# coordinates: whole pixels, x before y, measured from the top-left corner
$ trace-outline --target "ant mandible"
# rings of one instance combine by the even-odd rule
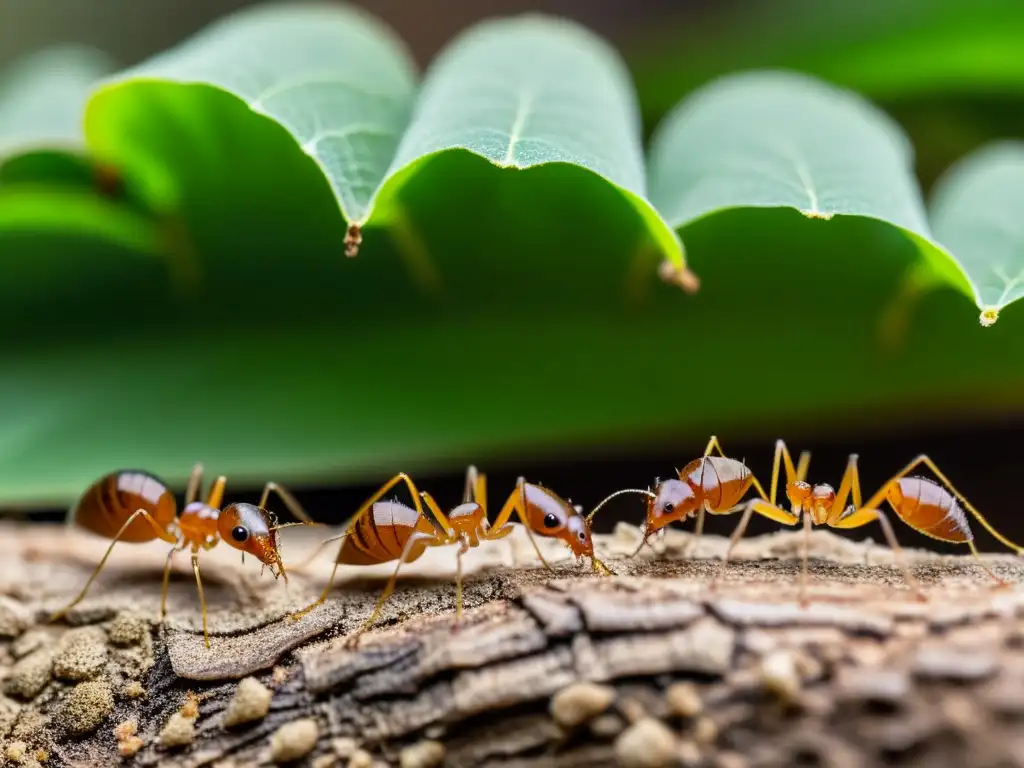
[[[324,602],[333,586],[339,565],[371,565],[397,560],[396,565],[370,616],[352,637],[358,636],[374,625],[396,584],[401,565],[416,561],[428,548],[458,544],[456,576],[456,616],[462,617],[462,555],[481,542],[503,538],[513,531],[509,520],[514,512],[519,517],[543,566],[551,570],[532,534],[561,539],[579,557],[590,557],[595,571],[611,573],[595,555],[589,525],[578,508],[542,486],[530,483],[520,477],[492,525],[487,521],[486,476],[471,465],[467,471],[462,503],[445,515],[429,492],[419,492],[410,476],[405,473],[395,475],[363,503],[345,526],[345,532],[322,542],[321,546],[342,539],[328,584],[316,601],[292,615],[295,620],[300,618]],[[405,483],[411,493],[415,509],[397,501],[380,501],[398,483]],[[427,506],[433,519],[424,514],[423,503]]]
[[[70,603],[49,617],[49,621],[57,621],[82,600],[106,563],[117,542],[141,543],[160,539],[172,545],[164,567],[161,598],[161,624],[165,619],[168,588],[173,554],[191,548],[191,558],[201,605],[205,647],[210,647],[207,625],[207,609],[198,560],[199,551],[212,549],[221,539],[242,552],[253,555],[277,577],[288,578],[279,551],[278,530],[295,525],[312,524],[312,520],[293,496],[283,487],[273,482],[265,485],[259,504],[233,503],[221,509],[226,481],[226,476],[220,476],[213,482],[205,502],[199,500],[203,471],[203,464],[196,464],[191,473],[185,497],[185,504],[179,517],[175,498],[164,482],[152,474],[139,470],[119,470],[100,478],[85,491],[69,514],[69,522],[112,540],[105,554],[80,592]],[[271,492],[276,492],[286,506],[301,522],[278,525],[274,514],[265,508]]]
[[[795,525],[803,519],[805,533],[802,562],[800,601],[806,603],[809,537],[813,524],[843,529],[857,528],[878,520],[908,585],[920,599],[926,599],[920,585],[910,572],[889,520],[879,506],[885,501],[907,525],[926,536],[950,543],[966,543],[982,569],[1001,586],[1007,585],[981,561],[969,523],[960,504],[972,515],[1001,543],[1021,554],[1024,550],[998,533],[952,484],[927,455],[919,455],[885,483],[866,503],[862,503],[857,454],[850,454],[838,493],[828,484],[812,485],[805,481],[810,461],[810,452],[804,450],[795,468],[783,439],[776,442],[770,498],[765,501],[754,499],[749,502],[739,523],[730,540],[720,571],[724,573],[733,548],[745,531],[751,515],[755,512],[788,525]],[[781,457],[786,472],[786,493],[792,512],[775,504]],[[909,476],[911,471],[922,465],[931,470],[942,483],[920,476]],[[852,495],[852,504],[847,507],[847,501]]]

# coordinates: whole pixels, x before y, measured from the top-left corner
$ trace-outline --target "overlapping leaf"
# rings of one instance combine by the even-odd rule
[[[837,215],[865,217],[895,226],[912,239],[934,278],[963,292],[977,304],[985,324],[993,323],[999,309],[1019,296],[1005,241],[1002,254],[993,250],[991,238],[1015,230],[1024,179],[1019,161],[986,155],[983,168],[968,166],[967,177],[949,181],[962,194],[956,201],[944,194],[936,211],[942,226],[940,238],[933,236],[912,172],[912,149],[897,125],[861,98],[806,76],[779,72],[760,72],[723,78],[685,100],[660,129],[651,150],[652,197],[674,226],[683,227],[702,217],[728,209],[744,207],[793,208],[812,218],[830,219]],[[995,291],[988,288],[997,274],[1007,275]],[[988,242],[976,232],[980,224],[987,228]],[[972,255],[960,257],[961,244]],[[1002,201],[996,206],[988,204],[995,197]]]

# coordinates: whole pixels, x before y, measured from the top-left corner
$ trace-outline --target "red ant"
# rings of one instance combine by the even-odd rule
[[[960,505],[972,515],[999,541],[1019,554],[1024,550],[998,533],[952,484],[927,455],[919,455],[885,483],[865,504],[862,500],[856,453],[850,455],[838,492],[828,484],[811,485],[805,481],[810,461],[810,452],[804,450],[795,468],[784,441],[776,442],[770,498],[751,500],[729,542],[720,573],[724,573],[733,548],[742,536],[753,512],[788,525],[795,525],[803,519],[805,534],[803,551],[800,599],[804,604],[808,570],[809,535],[813,524],[845,529],[857,528],[878,520],[907,583],[920,600],[926,598],[918,582],[911,574],[887,516],[877,507],[887,501],[899,518],[916,531],[945,542],[968,544],[980,567],[1001,586],[1007,585],[981,561],[966,515]],[[791,506],[790,512],[775,504],[781,458],[786,474],[786,494]],[[941,484],[922,476],[907,476],[923,463],[939,478]],[[846,505],[852,495],[852,504]]]
[[[118,541],[140,543],[160,539],[172,545],[164,567],[161,600],[161,623],[165,618],[172,556],[178,552],[189,548],[201,605],[205,646],[210,646],[207,624],[207,610],[198,561],[200,551],[211,549],[222,540],[241,552],[253,555],[277,578],[282,576],[287,584],[287,575],[279,550],[278,531],[283,528],[313,523],[298,502],[284,487],[272,482],[267,483],[258,505],[237,503],[221,508],[226,480],[225,476],[216,477],[205,502],[198,501],[204,466],[196,463],[189,480],[183,509],[179,517],[174,496],[162,481],[150,473],[138,470],[120,470],[102,477],[87,489],[70,512],[69,520],[81,527],[112,540],[105,554],[82,589],[72,601],[50,617],[50,621],[58,620],[83,598],[102,569]],[[278,525],[274,514],[265,508],[271,491],[276,492],[291,512],[303,522]]]
[[[726,457],[716,436],[711,436],[702,457],[691,462],[677,472],[679,479],[655,480],[655,492],[645,489],[623,489],[608,496],[597,505],[587,518],[588,523],[605,503],[616,496],[627,493],[639,493],[648,496],[645,521],[642,527],[643,538],[632,556],[637,555],[653,534],[664,529],[671,523],[697,516],[695,534],[699,537],[702,533],[705,513],[719,515],[730,514],[741,508],[737,505],[753,485],[764,500],[768,500],[763,488],[744,462]],[[710,455],[717,450],[718,456]]]
[[[395,475],[363,503],[346,525],[345,532],[322,542],[321,547],[343,538],[328,584],[316,601],[291,616],[298,619],[324,602],[332,588],[339,564],[368,565],[398,561],[370,616],[354,636],[366,631],[375,623],[394,588],[402,565],[418,560],[427,548],[458,544],[456,579],[456,616],[462,616],[462,555],[481,542],[505,537],[513,531],[509,520],[514,512],[519,517],[542,564],[551,570],[533,537],[533,533],[562,540],[577,557],[590,557],[594,570],[611,573],[595,555],[589,526],[579,509],[547,489],[519,478],[493,524],[487,521],[486,476],[471,465],[467,470],[463,501],[445,515],[429,493],[418,491],[411,477],[404,473]],[[414,509],[398,501],[381,501],[382,497],[398,483],[405,483],[412,495]],[[422,503],[426,504],[433,519],[424,513]]]

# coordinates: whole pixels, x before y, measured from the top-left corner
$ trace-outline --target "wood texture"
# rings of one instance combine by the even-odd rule
[[[187,556],[175,565],[167,626],[157,625],[160,572],[166,550],[159,545],[126,545],[118,551],[88,597],[60,625],[43,622],[81,587],[105,547],[96,537],[49,527],[6,525],[0,532],[10,554],[0,564],[0,734],[7,765],[242,766],[246,765],[371,766],[736,766],[1024,766],[1024,559],[987,555],[986,563],[1013,586],[999,590],[970,559],[909,553],[930,600],[919,603],[904,587],[887,549],[818,531],[812,537],[811,605],[797,603],[801,532],[746,539],[716,592],[708,591],[725,541],[671,532],[660,554],[624,559],[637,543],[637,530],[626,525],[597,543],[616,575],[602,578],[575,564],[557,542],[544,542],[555,572],[541,570],[522,532],[474,551],[465,560],[467,615],[454,625],[454,550],[433,551],[411,567],[378,627],[353,643],[348,636],[368,615],[389,566],[345,570],[328,603],[296,623],[284,616],[316,595],[331,570],[328,552],[284,585],[223,547],[202,555],[214,647],[203,648],[194,582]],[[288,564],[303,561],[324,532],[289,529],[284,546]]]

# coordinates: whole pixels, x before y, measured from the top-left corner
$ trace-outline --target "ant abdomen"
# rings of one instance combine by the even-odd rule
[[[973,536],[964,512],[954,496],[946,489],[928,478],[915,476],[901,478],[890,486],[887,494],[889,501],[899,517],[921,533],[943,541],[958,543],[973,541]]]
[[[427,533],[433,529],[418,511],[398,501],[376,501],[369,513],[357,519],[350,532],[345,538],[336,559],[337,563],[351,565],[372,565],[391,561],[400,558],[410,537],[422,525]],[[406,563],[421,556],[423,547],[407,554]]]
[[[70,518],[75,524],[87,530],[110,539],[114,538],[130,516],[140,509],[144,509],[163,530],[168,530],[175,521],[177,506],[174,496],[160,479],[149,473],[139,470],[122,470],[108,474],[95,482],[85,491],[71,511]],[[140,516],[134,520],[122,534],[119,540],[137,543],[155,540],[158,536],[152,525]]]
[[[706,456],[691,462],[679,472],[679,477],[693,488],[702,492],[707,507],[716,511],[731,508],[741,500],[752,484],[752,474],[745,464],[733,459],[714,456]]]

